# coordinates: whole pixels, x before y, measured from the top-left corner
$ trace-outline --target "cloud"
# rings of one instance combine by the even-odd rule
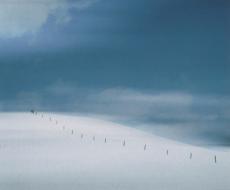
[[[168,104],[187,105],[192,103],[193,98],[191,95],[183,93],[173,92],[167,93],[163,92],[153,93],[155,92],[149,93],[143,92],[130,89],[114,88],[112,89],[107,89],[103,91],[99,94],[98,98],[102,97],[102,98],[118,100],[123,101],[129,101],[147,103]]]
[[[191,124],[196,125],[202,125],[200,124],[210,125],[210,123],[219,123],[219,121],[223,122],[227,122],[230,118],[226,113],[230,110],[230,106],[229,97],[219,97],[203,95],[199,95],[191,94],[180,92],[145,92],[137,91],[130,89],[108,89],[93,95],[89,96],[87,102],[91,102],[87,109],[89,110],[103,114],[113,115],[115,117],[124,121],[130,121],[138,124],[142,123],[149,124],[170,124],[187,125]],[[84,105],[87,106],[88,104]]]
[[[84,88],[61,81],[58,81],[57,83],[49,85],[38,91],[28,92],[20,92],[14,100],[14,104],[11,108],[15,107],[19,104],[24,104],[25,107],[37,105],[37,108],[44,109],[49,109],[53,111],[60,111],[64,110],[76,112],[84,112],[108,115],[129,120],[162,123],[174,122],[181,123],[203,121],[214,121],[220,119],[227,120],[225,119],[230,119],[230,97],[192,94],[174,91],[166,92],[143,91],[126,88],[91,89],[87,88]],[[4,104],[2,101],[1,108],[5,107],[7,110],[7,105],[11,105],[12,103]]]
[[[88,7],[97,0],[77,0],[73,1],[63,0],[0,0],[0,38],[11,38],[20,37],[28,33],[36,33],[47,21],[50,16],[54,17],[57,23],[61,23],[70,21],[71,17],[68,11],[73,8],[76,9],[84,9]]]

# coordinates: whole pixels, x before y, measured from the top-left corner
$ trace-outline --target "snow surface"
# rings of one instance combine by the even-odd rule
[[[71,116],[58,114],[44,113],[33,114],[29,113],[0,113],[0,190],[130,190],[230,190],[230,152],[213,150],[188,145],[169,140],[131,128],[122,125],[99,119],[79,116]],[[215,155],[218,161],[215,164]]]

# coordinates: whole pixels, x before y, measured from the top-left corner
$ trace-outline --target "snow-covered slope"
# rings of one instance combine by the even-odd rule
[[[91,118],[76,116],[69,116],[57,114],[43,113],[34,114],[28,113],[0,113],[0,190],[99,190],[127,190],[131,189],[146,190],[200,190],[230,190],[230,152],[217,151],[191,146],[161,138],[138,130],[107,121]]]

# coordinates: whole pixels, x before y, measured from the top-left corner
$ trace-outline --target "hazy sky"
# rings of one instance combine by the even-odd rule
[[[173,132],[180,133],[183,125],[187,126],[186,131],[193,132],[197,135],[206,136],[213,139],[223,139],[229,141],[230,137],[229,123],[230,119],[230,69],[229,44],[230,4],[228,0],[72,0],[1,0],[0,5],[0,110],[24,110],[33,107],[43,110],[64,111],[73,111],[96,114],[104,114],[125,121],[147,124],[172,125]]]

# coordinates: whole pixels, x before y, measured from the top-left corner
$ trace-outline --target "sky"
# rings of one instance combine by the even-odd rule
[[[1,0],[0,5],[0,111],[26,111],[32,108],[43,111],[68,112],[86,114],[99,115],[165,136],[190,142],[217,144],[230,145],[230,62],[229,51],[230,41],[229,37],[230,27],[230,5],[229,0],[103,0]]]

